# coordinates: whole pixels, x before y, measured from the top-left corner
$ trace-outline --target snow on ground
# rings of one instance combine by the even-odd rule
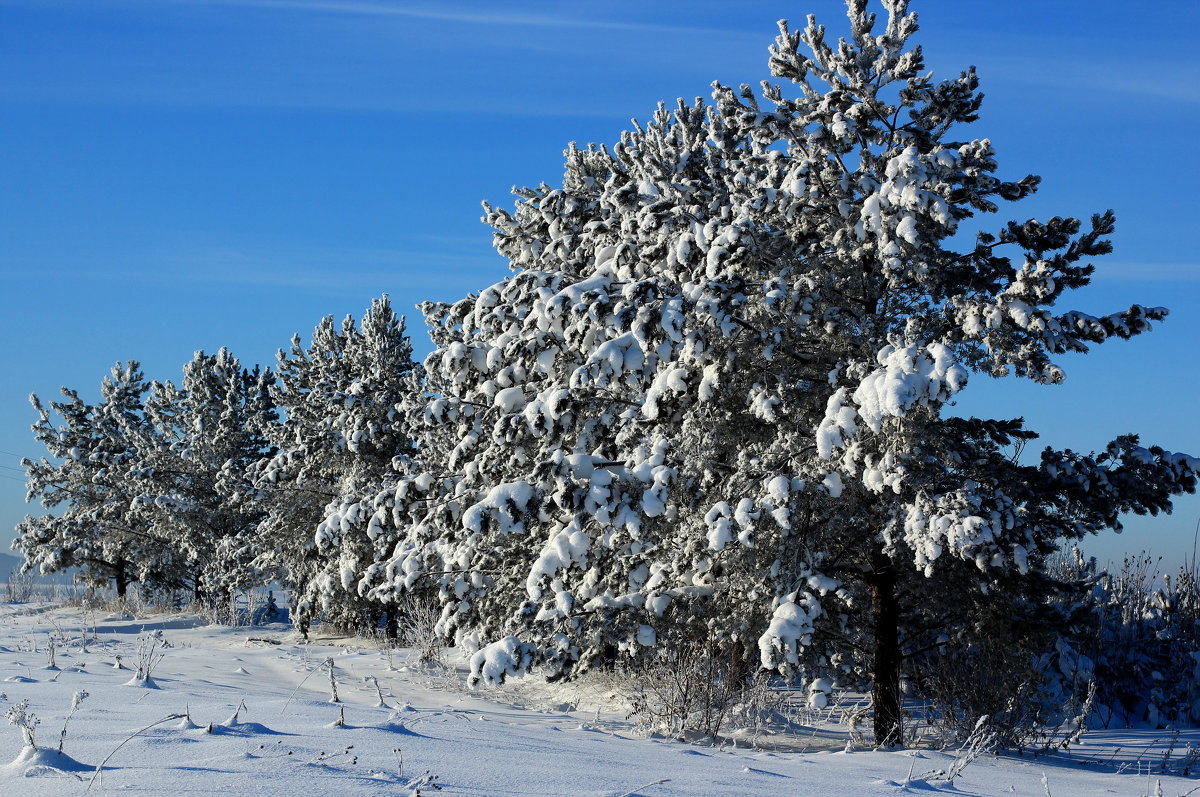
[[[418,668],[408,650],[392,656],[353,639],[325,639],[306,645],[285,625],[242,627],[209,626],[192,614],[153,614],[139,617],[43,604],[0,605],[0,707],[7,711],[24,701],[41,722],[34,729],[38,750],[23,748],[21,728],[0,722],[0,794],[33,797],[122,790],[153,794],[293,795],[298,794],[377,795],[450,795],[594,795],[603,797],[725,795],[876,795],[948,793],[963,795],[1152,795],[1181,796],[1200,789],[1193,778],[1160,775],[1164,755],[1173,766],[1200,740],[1200,732],[1094,731],[1069,758],[983,757],[971,763],[953,784],[924,775],[948,767],[956,755],[937,751],[848,751],[836,728],[812,728],[759,740],[763,747],[694,745],[640,735],[605,681],[549,687],[528,681],[472,694],[464,689],[464,669],[437,672]],[[168,644],[147,685],[133,685],[138,634],[159,631]],[[68,725],[62,756],[57,751],[62,726],[79,691],[88,692]],[[56,669],[48,669],[47,642],[56,634]],[[342,703],[330,703],[329,659]]]

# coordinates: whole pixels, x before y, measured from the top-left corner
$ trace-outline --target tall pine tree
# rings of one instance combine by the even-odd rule
[[[799,33],[782,24],[769,66],[791,88],[714,85],[714,105],[680,103],[624,135],[616,147],[569,148],[563,184],[519,190],[515,212],[486,208],[498,251],[510,261],[512,276],[458,303],[425,305],[436,349],[428,359],[424,482],[438,494],[417,522],[406,523],[390,567],[397,589],[436,590],[443,607],[441,631],[479,649],[474,677],[493,679],[537,665],[565,674],[604,657],[705,638],[734,657],[805,675],[819,704],[830,684],[865,677],[873,683],[876,741],[900,742],[900,680],[904,657],[938,626],[968,634],[981,595],[1033,595],[1047,585],[1039,562],[1060,540],[1119,526],[1119,513],[1168,510],[1171,496],[1194,489],[1198,461],[1121,437],[1094,456],[1047,450],[1037,464],[1014,464],[1011,449],[1032,437],[1019,421],[949,418],[942,410],[974,373],[1054,384],[1065,377],[1054,356],[1146,332],[1167,310],[1138,306],[1101,316],[1054,308],[1065,292],[1089,283],[1091,257],[1108,253],[1113,214],[1005,224],[960,248],[961,222],[1032,194],[1039,179],[1001,180],[990,141],[958,137],[958,125],[976,120],[981,98],[973,69],[940,83],[926,75],[907,1],[887,0],[882,28],[863,0],[850,0],[850,36],[832,46],[815,20]]]
[[[233,591],[263,584],[263,576],[252,567],[258,545],[255,534],[265,511],[248,491],[248,468],[272,451],[266,436],[278,417],[268,392],[274,375],[257,367],[249,371],[224,347],[212,356],[200,350],[184,367],[179,387],[170,381],[152,384],[146,400],[146,433],[138,448],[139,460],[129,473],[134,491],[133,513],[169,540],[176,561],[172,587],[188,589],[197,602],[213,602],[229,597]]]
[[[101,403],[88,405],[75,390],[61,388],[65,401],[53,401],[48,409],[36,395],[29,397],[39,417],[32,429],[37,440],[44,445],[51,458],[22,461],[28,473],[28,501],[37,500],[51,512],[38,516],[28,516],[18,526],[14,547],[24,552],[28,565],[48,574],[78,567],[84,580],[96,586],[113,585],[118,598],[124,598],[131,582],[157,579],[155,551],[164,543],[151,526],[130,514],[129,468],[139,455],[138,443],[144,439],[143,399],[148,387],[137,362],[118,363],[101,383]]]
[[[317,326],[307,347],[297,334],[287,352],[280,350],[272,398],[285,416],[270,436],[277,453],[254,466],[255,484],[269,511],[260,529],[260,566],[273,570],[292,595],[294,618],[305,627],[316,613],[345,626],[372,624],[383,613],[396,610],[372,594],[385,554],[390,554],[397,536],[381,527],[371,500],[405,468],[413,455],[411,421],[421,395],[420,368],[414,362],[404,323],[385,296],[374,301],[358,324],[348,315],[339,325],[329,316]]]

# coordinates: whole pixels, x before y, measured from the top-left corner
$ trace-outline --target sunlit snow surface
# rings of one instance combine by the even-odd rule
[[[1157,774],[1173,734],[1151,730],[1093,732],[1067,757],[978,759],[953,785],[921,776],[948,766],[954,753],[845,751],[845,734],[835,725],[758,738],[760,749],[747,748],[747,739],[718,748],[643,737],[609,683],[599,679],[552,687],[529,680],[475,693],[465,692],[465,666],[446,672],[420,671],[407,650],[394,655],[391,670],[382,651],[346,638],[305,645],[284,624],[250,629],[208,626],[191,614],[155,614],[137,617],[34,604],[0,606],[0,711],[28,698],[29,710],[40,718],[35,740],[48,754],[23,749],[20,729],[0,723],[0,794],[24,796],[82,794],[98,763],[108,760],[91,793],[279,795],[312,794],[379,795],[434,794],[421,780],[428,771],[444,795],[645,795],[882,795],[938,792],[965,795],[1045,795],[1057,797],[1154,794],[1159,781],[1166,797],[1179,797],[1198,785],[1195,779]],[[132,671],[113,667],[118,654],[126,668],[134,665],[136,636],[143,630],[160,629],[171,646],[153,674],[155,690],[130,685]],[[68,725],[63,758],[55,755],[65,715],[79,689],[90,693]],[[1175,739],[1168,763],[1177,764],[1189,743],[1200,746],[1200,733],[1188,730]],[[47,639],[61,633],[54,670],[47,669]],[[327,659],[332,658],[341,704],[331,703]],[[78,762],[82,767],[55,768],[55,761]],[[377,680],[387,705],[382,708],[371,675]],[[99,641],[80,647],[94,629]]]

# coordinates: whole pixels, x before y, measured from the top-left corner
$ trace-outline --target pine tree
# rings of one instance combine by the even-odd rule
[[[18,526],[14,546],[25,554],[28,567],[39,567],[45,574],[78,567],[84,580],[96,585],[113,584],[118,598],[124,598],[130,582],[154,578],[151,551],[162,544],[150,526],[129,515],[130,492],[126,476],[130,463],[137,459],[136,431],[143,426],[142,399],[148,387],[137,362],[118,363],[101,383],[101,403],[92,406],[83,401],[78,392],[64,387],[60,390],[67,401],[51,402],[48,410],[36,395],[29,397],[39,417],[32,430],[53,459],[23,460],[28,473],[28,501],[38,500],[47,510],[61,508],[60,513],[26,517]],[[52,411],[62,419],[57,424],[52,419]]]
[[[306,348],[297,334],[288,352],[280,351],[272,397],[286,417],[271,433],[276,455],[255,465],[254,482],[270,508],[260,530],[263,567],[273,566],[292,596],[294,617],[302,626],[321,611],[331,620],[348,626],[374,623],[389,607],[371,592],[382,576],[380,563],[396,541],[387,506],[376,509],[371,501],[405,469],[413,454],[411,426],[412,408],[420,398],[420,369],[414,362],[404,323],[385,296],[374,301],[359,325],[348,315],[339,326],[328,316],[316,328]]]
[[[1108,253],[1113,214],[1004,224],[963,249],[964,221],[1032,194],[1039,179],[1001,180],[990,141],[956,138],[957,126],[975,120],[982,101],[973,69],[938,84],[925,74],[920,48],[907,45],[918,25],[905,0],[888,0],[882,31],[864,0],[850,0],[850,37],[831,46],[815,20],[799,33],[782,24],[769,65],[793,89],[714,86],[712,107],[700,101],[658,111],[613,147],[569,148],[563,185],[519,190],[515,212],[486,207],[497,250],[511,262],[512,276],[458,303],[424,306],[436,348],[427,360],[429,403],[422,440],[423,480],[439,496],[405,532],[390,566],[397,589],[437,589],[443,608],[441,631],[480,649],[473,662],[476,678],[499,679],[537,665],[565,674],[605,658],[703,638],[735,657],[804,676],[818,705],[830,687],[864,677],[873,683],[876,741],[899,743],[902,662],[931,636],[970,635],[975,611],[991,595],[1022,596],[1031,610],[1051,586],[1040,565],[1059,540],[1120,526],[1120,513],[1169,511],[1171,496],[1194,489],[1198,460],[1120,437],[1097,455],[1046,450],[1037,464],[1020,464],[1013,453],[1033,436],[1019,420],[955,419],[943,410],[973,374],[1021,377],[1052,385],[1065,377],[1054,356],[1147,331],[1167,310],[1137,306],[1104,317],[1053,308],[1066,291],[1089,283],[1092,257]]]
[[[176,560],[170,587],[190,589],[194,601],[209,602],[230,596],[232,591],[266,583],[252,565],[257,550],[256,531],[264,511],[249,492],[248,469],[272,451],[266,438],[277,417],[268,392],[274,375],[257,367],[249,371],[224,347],[212,356],[200,351],[185,366],[179,387],[169,381],[152,383],[146,402],[147,431],[139,445],[139,459],[130,472],[134,495],[131,504],[133,514],[170,541],[169,552]]]

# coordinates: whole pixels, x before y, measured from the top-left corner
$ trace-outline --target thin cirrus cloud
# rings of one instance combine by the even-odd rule
[[[1165,100],[1189,104],[1200,104],[1200,65],[1194,62],[1143,59],[1118,71],[1110,69],[1110,57],[1099,52],[1091,57],[1066,59],[1053,57],[1042,57],[1036,60],[1005,57],[990,57],[980,64],[980,68],[991,84],[1008,82],[1025,86],[1037,86],[1063,90],[1061,96],[1064,100],[1091,105],[1096,93],[1110,95],[1114,93],[1122,95],[1125,99],[1142,98],[1157,104]]]
[[[320,0],[172,0],[176,5],[210,5],[330,13],[345,15],[381,17],[398,17],[478,25],[524,27],[575,28],[667,34],[700,34],[726,37],[751,34],[740,34],[724,29],[574,17],[516,13],[497,13],[493,10],[450,10],[425,6],[414,6],[356,2],[327,2]]]
[[[1130,261],[1107,261],[1101,260],[1096,262],[1097,270],[1093,281],[1180,282],[1193,282],[1200,281],[1200,263],[1142,263]]]
[[[678,57],[701,41],[725,46],[707,47],[717,59],[734,58],[727,44],[743,36],[758,49],[761,37],[724,30],[546,13],[499,13],[493,10],[304,0],[118,0],[98,3],[16,3],[29,9],[40,24],[16,40],[24,43],[0,55],[0,95],[11,101],[198,108],[266,108],[419,113],[468,113],[525,117],[627,117],[631,111],[623,91],[607,92],[609,83],[643,84],[647,72],[688,73],[695,59]],[[78,17],[108,32],[98,41],[69,18]],[[546,57],[560,63],[560,69],[530,71],[527,66]],[[511,51],[527,51],[515,59]]]
[[[101,282],[108,286],[123,284],[143,284],[216,287],[268,287],[303,293],[314,291],[357,294],[365,291],[379,293],[402,281],[407,294],[419,290],[445,292],[450,285],[455,290],[478,283],[483,275],[501,276],[502,264],[485,251],[481,256],[438,251],[341,248],[307,249],[300,251],[227,247],[124,258],[123,264],[109,267],[81,269],[62,263],[23,264],[21,268],[1,268],[11,278],[40,278],[50,272],[58,279]]]

